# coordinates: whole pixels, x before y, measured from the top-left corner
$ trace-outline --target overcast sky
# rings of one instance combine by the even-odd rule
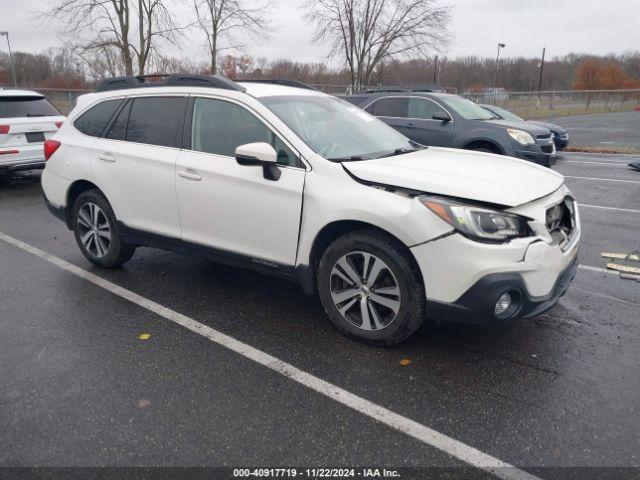
[[[629,49],[640,50],[640,0],[441,0],[453,6],[451,27],[452,41],[441,54],[454,57],[468,55],[494,56],[497,42],[507,43],[507,47],[501,52],[501,56],[539,56],[543,47],[547,47],[547,57],[573,52],[601,54],[622,52]],[[280,28],[274,29],[272,41],[268,42],[247,42],[247,52],[253,56],[261,56],[269,59],[282,58],[303,61],[317,61],[326,57],[326,49],[311,43],[313,28],[306,24],[300,6],[303,0],[274,0],[276,7],[274,13]],[[54,0],[0,0],[0,31],[9,30],[13,50],[36,52],[60,44],[54,33],[45,31],[33,13],[51,4]],[[202,33],[196,30],[188,34],[184,55],[206,58]],[[192,0],[184,0],[186,6],[181,7],[177,17],[186,23],[189,19],[189,10]],[[0,50],[6,50],[6,43],[4,37],[0,41]]]

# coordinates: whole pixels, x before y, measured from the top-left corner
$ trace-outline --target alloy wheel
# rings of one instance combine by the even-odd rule
[[[97,258],[102,258],[108,253],[111,243],[112,234],[109,222],[103,210],[95,203],[87,202],[82,205],[79,210],[77,220],[80,234],[79,237],[85,249],[92,255]]]
[[[359,328],[368,331],[377,331],[388,327],[395,319],[400,309],[401,299],[399,284],[394,274],[388,265],[380,258],[370,253],[361,251],[355,251],[342,256],[333,266],[330,276],[330,291],[333,302],[340,314],[348,321]]]

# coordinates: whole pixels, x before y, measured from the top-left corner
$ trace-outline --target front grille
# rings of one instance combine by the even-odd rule
[[[542,145],[541,148],[542,152],[549,154],[550,154],[554,153],[554,149],[553,145]]]
[[[546,226],[553,240],[553,244],[557,244],[564,248],[570,241],[576,228],[576,213],[575,200],[571,197],[567,195],[562,202],[549,208],[546,213]]]
[[[537,135],[536,139],[537,138],[539,140],[550,140],[551,138],[551,134],[544,134],[540,135]]]

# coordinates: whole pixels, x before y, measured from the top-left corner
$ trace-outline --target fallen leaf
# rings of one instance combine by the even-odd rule
[[[143,333],[139,335],[139,339],[142,340],[148,340],[151,336],[151,334],[147,333]]]
[[[141,399],[136,402],[136,406],[139,408],[147,408],[149,405],[150,407],[150,401],[147,399]]]
[[[400,365],[405,366],[409,365],[411,362],[411,360],[407,358],[405,358],[399,361]]]

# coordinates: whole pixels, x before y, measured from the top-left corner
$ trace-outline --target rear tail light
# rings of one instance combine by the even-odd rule
[[[55,122],[56,127],[59,129],[60,129],[63,124],[63,122],[61,121],[57,122]]]
[[[10,125],[0,125],[0,134],[8,134],[10,129]]]
[[[46,140],[44,144],[44,149],[45,161],[47,161],[55,152],[60,146],[61,144],[62,143],[56,140]]]

